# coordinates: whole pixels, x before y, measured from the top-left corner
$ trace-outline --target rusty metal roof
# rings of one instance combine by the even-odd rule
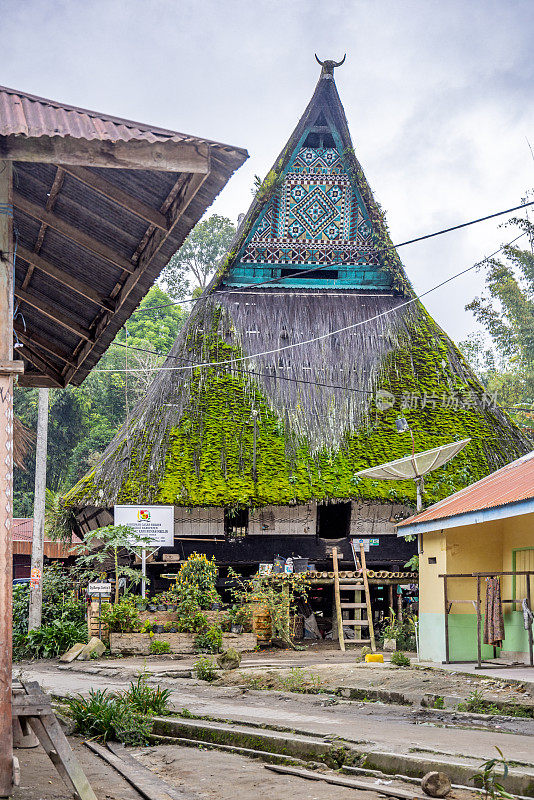
[[[422,525],[428,530],[432,528],[427,524],[436,521],[435,530],[442,527],[438,521],[489,509],[495,509],[534,499],[534,451],[533,451],[469,486],[457,492],[445,499],[431,506],[426,510],[403,521],[396,528],[401,529]],[[398,530],[403,536],[408,531]]]
[[[246,155],[246,150],[210,140],[121,118],[58,102],[5,87],[0,86],[0,136],[21,135],[32,137],[51,136],[68,137],[89,140],[129,141],[134,140],[142,140],[153,143],[167,141],[189,143],[201,143],[228,150],[239,150]]]
[[[31,555],[32,550],[33,528],[33,518],[13,518],[12,534],[13,552],[16,555]],[[71,551],[71,547],[63,543],[52,540],[45,533],[44,542],[44,555],[49,558],[58,558],[63,559],[68,557]],[[81,540],[73,533],[71,541],[73,545],[80,543]]]
[[[18,379],[21,386],[53,386],[80,385],[200,218],[248,156],[245,149],[119,118],[0,87],[0,158],[13,163],[13,201],[16,309],[14,325],[18,354],[25,362],[25,373]]]

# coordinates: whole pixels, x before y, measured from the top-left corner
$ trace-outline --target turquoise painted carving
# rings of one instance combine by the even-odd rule
[[[392,279],[381,263],[380,253],[376,248],[370,218],[354,179],[350,174],[344,160],[337,131],[331,130],[328,147],[323,144],[324,137],[316,137],[319,143],[316,147],[310,146],[305,134],[282,174],[282,180],[262,211],[224,280],[226,285],[247,286],[277,278],[283,278],[275,285],[309,288],[371,289],[387,290],[391,288]],[[306,270],[312,270],[305,275],[298,274]]]

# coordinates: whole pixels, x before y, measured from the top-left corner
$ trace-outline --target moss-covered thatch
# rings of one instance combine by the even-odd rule
[[[110,506],[116,503],[171,503],[187,506],[264,506],[332,499],[392,500],[414,502],[414,486],[409,482],[390,483],[355,478],[356,471],[406,455],[412,441],[396,433],[395,418],[402,413],[412,426],[418,451],[470,436],[472,442],[446,467],[432,474],[427,481],[427,499],[433,502],[478,479],[530,449],[522,434],[504,412],[492,405],[460,352],[418,301],[412,302],[413,294],[380,212],[355,156],[342,107],[331,75],[323,76],[301,121],[258,193],[217,275],[201,298],[151,388],[97,464],[65,497],[71,506]],[[379,270],[388,275],[389,285],[382,291],[339,289],[333,284],[296,291],[281,286],[249,287],[235,293],[222,291],[268,203],[279,193],[292,157],[320,111],[334,130],[342,148],[344,168],[365,207],[372,229],[374,248],[379,254]],[[393,405],[380,403],[378,392],[393,394]],[[227,362],[216,366],[194,366],[208,362]]]

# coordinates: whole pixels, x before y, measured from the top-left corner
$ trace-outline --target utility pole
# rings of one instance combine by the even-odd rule
[[[33,528],[29,614],[28,630],[40,628],[42,615],[42,583],[45,513],[46,485],[47,447],[49,388],[38,388],[38,414],[35,471],[35,488],[34,497]]]
[[[12,631],[12,509],[13,487],[13,374],[23,372],[22,361],[13,362],[13,262],[14,258],[13,237],[12,174],[12,162],[0,160],[0,797],[8,797],[12,794],[13,776],[12,722],[11,713]]]

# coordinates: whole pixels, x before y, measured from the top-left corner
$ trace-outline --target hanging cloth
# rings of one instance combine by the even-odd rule
[[[501,646],[504,638],[504,622],[502,609],[500,581],[498,577],[486,578],[486,599],[485,610],[484,633],[484,643],[496,646]]]
[[[523,615],[524,629],[528,631],[530,627],[532,627],[534,620],[534,616],[530,608],[529,608],[527,599],[526,598],[522,600],[522,609]]]

